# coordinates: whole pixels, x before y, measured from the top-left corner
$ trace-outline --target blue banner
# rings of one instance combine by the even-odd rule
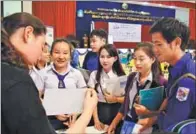
[[[160,18],[161,17],[175,17],[175,9],[156,7],[142,5],[132,4],[114,2],[100,1],[77,1],[77,6],[76,10],[77,10],[76,16],[77,14],[76,21],[76,35],[78,39],[82,39],[83,35],[85,34],[89,35],[91,27],[91,21],[114,22],[126,23],[139,24],[146,24],[151,25],[155,20]]]

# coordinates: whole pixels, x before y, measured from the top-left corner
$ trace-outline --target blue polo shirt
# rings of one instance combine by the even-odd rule
[[[190,78],[182,78],[178,83],[171,91],[167,91],[168,97],[169,97],[168,102],[168,104],[166,108],[166,112],[165,116],[162,112],[158,117],[158,124],[160,128],[160,129],[165,130],[171,126],[174,125],[179,122],[189,119],[190,114],[193,108],[193,106],[196,106],[196,84],[194,80]],[[181,76],[187,73],[192,73],[190,74],[196,75],[196,63],[194,63],[190,56],[191,55],[186,54],[175,64],[177,65],[171,66],[169,68],[169,77],[167,89],[169,89],[176,79],[177,79]]]
[[[98,54],[94,52],[90,51],[86,54],[83,64],[83,68],[92,72],[93,71],[98,69]]]
[[[71,66],[74,68],[76,68],[80,66],[79,63],[79,54],[78,50],[74,49],[73,53],[72,54]]]

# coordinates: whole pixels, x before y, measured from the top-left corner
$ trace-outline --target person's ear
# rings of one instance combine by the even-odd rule
[[[103,38],[102,40],[104,44],[105,46],[106,44],[106,39]]]
[[[156,59],[155,58],[154,56],[152,59],[151,57],[152,63],[153,64],[154,63]]]
[[[32,41],[34,37],[34,33],[32,32],[34,32],[34,28],[31,26],[27,26],[26,28],[25,26],[24,33],[24,39],[25,43],[29,43],[32,42]]]
[[[182,44],[182,39],[178,37],[175,39],[175,43],[178,48],[180,48]]]
[[[115,62],[116,62],[118,58],[117,57],[116,55],[115,58],[114,56]]]
[[[173,49],[182,47],[181,46],[182,41],[181,38],[177,37],[176,37],[171,43],[171,48]]]

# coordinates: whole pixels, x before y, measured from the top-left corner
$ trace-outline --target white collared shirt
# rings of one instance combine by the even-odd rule
[[[129,100],[130,98],[129,102],[130,101],[129,105],[129,109],[131,109],[134,102],[134,99],[138,91],[137,86],[137,82],[139,82],[140,84],[139,78],[140,76],[139,75],[141,74],[137,73],[134,78],[133,80],[133,84],[131,88],[132,88],[129,93]],[[153,78],[152,73],[151,71],[144,83],[148,80],[150,82],[143,88],[145,89],[149,89],[152,83]],[[128,114],[131,118],[130,110]]]
[[[105,82],[106,80],[111,78],[118,77],[116,73],[111,70],[107,73],[106,72],[102,70],[101,74],[100,83],[103,91],[106,87]],[[95,84],[97,83],[96,77],[97,71],[93,71],[90,76],[88,83],[88,86],[92,88],[95,88]],[[98,101],[101,102],[106,102],[102,93],[100,86],[98,86]]]
[[[34,65],[32,68],[32,69],[29,70],[29,74],[34,82],[38,90],[40,90],[39,87],[39,86],[43,81],[41,77],[41,73],[43,73],[46,68],[46,67],[42,69],[38,70],[37,67],[36,69]]]
[[[153,78],[152,73],[151,71],[147,78],[144,82],[145,84],[147,80],[151,82],[152,82]],[[139,75],[141,74],[137,73],[136,75],[136,79],[139,84],[141,84],[139,78],[141,77]],[[148,85],[151,85],[151,83],[148,83]],[[147,85],[144,87],[149,87]]]
[[[61,73],[58,74],[62,75],[67,74],[64,79],[65,86],[67,89],[71,89],[84,88],[86,87],[86,84],[83,76],[81,72],[78,70],[74,68],[69,64],[67,70],[65,72]],[[58,86],[59,80],[57,76],[53,71],[53,70],[57,72],[58,73],[55,69],[54,65],[52,63],[46,70],[45,69],[43,73],[41,73],[41,78],[43,79],[39,81],[42,81],[40,85],[39,84],[39,89],[45,90],[46,89],[58,89]]]

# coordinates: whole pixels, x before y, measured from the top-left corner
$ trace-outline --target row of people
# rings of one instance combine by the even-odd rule
[[[156,116],[149,118],[138,120],[137,115],[141,110],[143,114],[150,111],[140,105],[133,107],[133,104],[140,89],[152,87],[161,85],[165,85],[165,81],[161,75],[159,65],[156,58],[161,62],[165,61],[169,63],[173,66],[178,66],[174,71],[178,71],[179,74],[174,73],[170,70],[174,77],[169,77],[169,86],[171,86],[171,82],[184,73],[188,72],[194,74],[195,64],[189,60],[190,56],[187,56],[183,51],[188,39],[189,35],[187,30],[188,28],[177,20],[164,18],[156,22],[151,29],[151,32],[154,44],[146,43],[140,43],[134,52],[134,60],[138,73],[130,73],[125,91],[125,102],[123,97],[112,96],[106,93],[102,92],[104,87],[104,81],[107,79],[124,75],[122,68],[119,62],[119,58],[116,49],[110,45],[104,45],[98,49],[97,61],[93,59],[93,61],[98,63],[97,67],[97,71],[92,72],[88,84],[91,87],[96,89],[98,93],[99,102],[96,108],[93,109],[93,116],[95,127],[98,129],[103,129],[104,124],[110,125],[108,129],[107,129],[109,133],[114,130],[121,119],[129,120],[140,123],[144,126],[142,129],[153,125],[158,118],[158,124],[159,128],[164,130],[170,126],[182,120],[188,119],[193,107],[195,106],[195,96],[193,95],[195,92],[194,82],[190,79],[186,79],[173,90],[173,94],[168,95],[168,91],[164,102],[158,113],[160,113],[158,117]],[[79,71],[70,66],[71,53],[72,51],[69,42],[64,39],[60,39],[60,41],[54,42],[52,46],[51,53],[53,61],[53,64],[47,68],[42,74],[40,88],[38,88],[41,92],[50,87],[44,88],[49,85],[56,87],[57,88],[71,88],[78,87],[77,83],[63,81],[67,78],[78,83],[77,79],[73,80],[73,77],[78,76],[84,79]],[[172,39],[172,40],[160,30],[164,29],[166,24],[173,30],[168,32]],[[178,91],[182,89],[182,92],[189,91],[186,95],[183,100],[179,100]],[[186,108],[186,112],[183,114],[173,114],[181,106]],[[185,58],[191,67],[192,68],[187,67],[184,63]],[[185,35],[185,37],[174,35],[172,32]],[[167,115],[162,114],[161,110],[167,110]],[[105,112],[110,112],[108,117],[104,117]],[[183,66],[184,72],[179,68],[179,65]],[[168,54],[164,54],[163,50],[167,50]],[[175,105],[171,105],[171,101],[175,102]],[[64,124],[65,116],[63,118],[62,124]],[[37,41],[44,41],[39,38]],[[169,118],[175,119],[172,122]],[[178,31],[179,27],[183,31]],[[25,57],[27,61],[29,60],[28,57]],[[120,108],[120,112],[117,114],[119,108]],[[188,86],[185,82],[189,82]],[[114,102],[111,104],[106,102]],[[124,103],[120,107],[120,103]],[[113,121],[113,119],[116,114],[117,115]],[[85,83],[82,79],[81,82],[83,81],[86,87]],[[13,35],[19,35],[18,33]],[[23,56],[26,56],[26,52]],[[181,103],[182,101],[186,103]]]
[[[131,73],[129,76],[126,88],[125,99],[123,104],[121,107],[119,112],[113,121],[108,129],[108,132],[111,133],[117,126],[119,122],[122,118],[129,121],[136,122],[144,126],[139,130],[141,131],[156,124],[158,125],[158,129],[164,131],[172,131],[172,127],[173,127],[178,123],[185,120],[193,118],[194,120],[196,117],[195,113],[196,105],[196,98],[195,93],[196,87],[195,80],[195,69],[196,65],[192,59],[191,60],[190,54],[186,54],[184,51],[187,46],[190,34],[189,28],[184,24],[175,19],[171,18],[162,18],[154,23],[150,30],[150,34],[152,35],[153,47],[149,47],[148,45],[145,47],[138,45],[135,50],[134,55],[134,60],[138,73]],[[147,86],[150,87],[158,86],[160,85],[166,85],[166,94],[165,98],[160,107],[159,111],[150,111],[145,107],[141,105],[137,105],[133,106],[134,100],[139,91]],[[169,69],[169,78],[167,84],[160,72],[160,68],[155,67],[156,63],[156,58],[161,62],[166,62],[170,64]],[[142,119],[138,119],[138,115],[152,114],[150,113],[156,113],[156,115],[152,117]],[[176,80],[187,73],[192,74],[192,79],[184,77],[178,81],[177,85],[173,86]],[[186,132],[192,133],[194,130],[190,129]],[[145,81],[148,81],[148,84],[144,84]],[[183,110],[183,113],[178,111]],[[120,133],[117,130],[116,133]],[[151,86],[149,83],[150,80]]]
[[[111,45],[105,45],[100,48],[98,56],[99,57],[98,64],[98,70],[91,73],[90,78],[88,84],[89,87],[94,88],[98,91],[98,95],[99,101],[98,105],[93,114],[93,118],[95,127],[100,130],[104,128],[105,124],[110,125],[110,124],[118,112],[119,109],[124,100],[124,96],[120,97],[113,96],[102,92],[106,88],[104,81],[110,78],[121,76],[125,74],[120,63],[117,51],[115,47]],[[69,88],[83,88],[87,86],[82,75],[78,70],[71,67],[70,62],[71,56],[72,51],[70,42],[65,39],[56,39],[52,45],[51,52],[51,56],[53,64],[44,69],[40,73],[41,77],[37,77],[34,81],[38,88],[41,93],[44,93],[44,90],[48,89]],[[141,85],[144,85],[143,81],[147,78],[144,78],[149,75],[149,79],[154,79],[155,84],[152,84],[152,80],[151,81],[146,88],[152,87],[150,85],[158,86],[164,84],[159,84],[158,80],[161,75],[160,67],[158,62],[156,59],[154,54],[152,50],[152,44],[148,43],[141,44],[135,49],[134,58],[135,64],[137,69],[139,73],[146,75],[142,80]],[[68,124],[64,122],[66,121],[67,117],[66,115],[58,115],[55,117],[49,117],[51,123],[55,129],[65,128],[64,124]],[[135,98],[135,94],[132,94],[132,99]],[[139,74],[138,75],[138,82],[140,81]],[[134,80],[129,80],[128,83],[130,83]],[[74,123],[76,116],[75,117],[73,121]]]
[[[97,129],[102,129],[106,126],[104,124],[110,125],[109,129],[107,130],[110,132],[117,126],[118,122],[122,119],[123,115],[125,116],[125,120],[127,119],[136,122],[138,121],[134,106],[133,105],[135,94],[131,93],[132,98],[131,96],[132,101],[130,100],[131,102],[124,103],[119,113],[116,117],[112,123],[112,121],[117,112],[120,107],[120,106],[119,102],[122,103],[124,99],[125,98],[118,99],[117,97],[108,95],[107,93],[103,93],[101,89],[104,89],[104,80],[105,80],[111,77],[119,76],[124,75],[124,73],[122,69],[116,49],[113,46],[109,45],[104,45],[99,49],[98,54],[98,69],[97,71],[93,71],[90,77],[88,84],[89,87],[95,88],[98,92],[99,101],[98,105],[93,114],[94,124]],[[142,43],[137,46],[134,52],[134,60],[137,70],[139,73],[130,80],[128,82],[129,84],[133,82],[133,78],[137,76],[138,83],[137,84],[139,83],[139,76],[145,73],[146,73],[153,76],[148,76],[153,78],[151,78],[151,79],[155,79],[152,83],[152,80],[151,80],[151,84],[146,84],[149,86],[146,88],[152,87],[154,87],[162,85],[166,85],[162,75],[161,72],[160,66],[153,51],[153,47],[152,44],[146,43],[142,44]],[[129,98],[129,92],[131,91],[133,92],[129,86],[128,92],[126,92],[127,97]],[[133,91],[138,95],[139,89],[144,88],[146,87],[139,86],[139,87],[138,91]],[[128,111],[124,112],[125,106],[127,110],[127,105],[131,105],[133,106],[129,106]],[[114,103],[110,104],[106,102],[109,101]],[[159,111],[163,110],[162,106]],[[168,101],[167,100],[166,98],[164,102]],[[118,133],[119,131],[120,130],[115,131]],[[138,57],[137,59],[137,55],[139,55]],[[117,72],[121,72],[121,74],[119,73]],[[144,80],[147,78],[143,78]],[[138,89],[138,85],[136,86]],[[133,114],[135,115],[131,115],[131,113]],[[150,60],[147,59],[149,58]],[[151,71],[148,70],[150,69]]]
[[[138,120],[138,122],[144,126],[141,130],[145,129],[147,127],[152,126],[156,121],[160,130],[165,130],[169,131],[168,128],[172,126],[181,121],[191,118],[196,117],[194,111],[196,106],[195,99],[195,89],[196,89],[194,80],[189,78],[184,78],[177,83],[179,84],[171,89],[174,82],[181,76],[188,73],[195,75],[195,63],[191,59],[190,54],[185,54],[185,50],[187,47],[190,34],[190,30],[186,25],[179,21],[175,19],[171,18],[163,18],[154,23],[150,30],[150,34],[152,35],[153,47],[149,49],[153,50],[153,52],[156,58],[161,62],[165,62],[169,63],[169,79],[166,90],[166,97],[162,105],[157,113],[158,115],[151,118],[147,118],[142,120]],[[135,118],[137,122],[137,115],[132,117],[130,113],[135,113],[139,114],[143,111],[142,113],[149,113],[150,111],[140,105],[131,108],[123,114],[123,118],[126,118],[127,113],[131,119]],[[112,131],[116,127],[119,118],[122,118],[122,115],[119,114],[115,119],[111,126],[109,127],[108,131]],[[98,48],[95,52],[98,53],[99,48],[104,44],[95,45],[91,42],[91,47]],[[125,109],[127,109],[127,104],[133,103],[131,99],[129,103],[129,101],[125,99],[124,104]],[[101,35],[97,40],[105,39]],[[129,98],[129,91],[127,92],[125,97]],[[147,51],[147,55],[151,57],[151,54]],[[90,64],[96,64],[97,61],[93,60],[95,61]],[[178,111],[182,109],[183,108],[184,113]],[[157,71],[153,68],[153,72]],[[128,82],[129,85],[132,82]],[[127,90],[133,91],[129,89],[125,89]],[[130,95],[133,95],[132,92]],[[133,75],[132,73],[130,77]]]

